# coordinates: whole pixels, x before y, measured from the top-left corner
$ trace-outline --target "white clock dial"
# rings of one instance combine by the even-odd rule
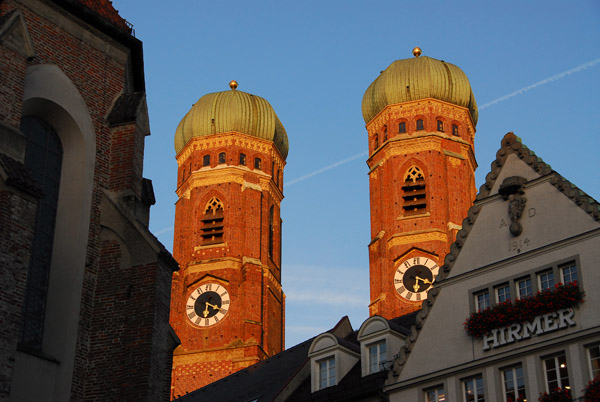
[[[439,267],[435,261],[427,257],[419,256],[402,261],[398,266],[394,275],[394,286],[399,295],[407,300],[417,302],[425,299],[427,293],[432,287],[439,270]]]
[[[230,297],[226,288],[219,284],[215,283],[203,283],[191,292],[186,303],[186,314],[190,322],[195,325],[201,327],[207,327],[216,324],[226,317],[230,306]]]

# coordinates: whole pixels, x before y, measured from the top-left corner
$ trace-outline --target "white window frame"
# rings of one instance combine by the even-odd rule
[[[567,356],[563,353],[548,357],[543,358],[543,367],[546,391],[549,392],[553,391],[557,387],[564,389],[571,389],[569,377],[568,372],[568,366],[566,357]],[[549,381],[548,376],[549,372],[553,372],[556,376],[556,386],[551,387]],[[551,361],[554,367],[550,368],[549,369],[548,365]]]
[[[424,390],[425,401],[428,402],[445,402],[446,400],[446,394],[444,385],[439,385],[434,387],[430,388]]]
[[[538,285],[538,286],[541,291],[553,289],[555,285],[554,270],[550,269],[548,270],[541,271],[537,273]],[[551,276],[551,282],[550,284],[550,280],[546,280],[542,279],[542,277],[547,275]]]
[[[485,402],[485,389],[482,375],[476,375],[462,380],[463,388],[464,402]]]
[[[336,377],[335,356],[330,356],[316,362],[318,369],[319,380],[318,383],[319,387],[317,388],[320,390],[332,386],[336,385]],[[322,369],[325,368],[325,371]]]
[[[522,299],[528,297],[532,297],[534,293],[533,290],[533,284],[530,276],[526,277],[525,277],[515,280],[515,286],[517,294],[517,299]],[[525,288],[529,290],[529,294],[522,294],[521,292],[521,288],[519,285],[522,283],[526,283]]]
[[[565,284],[578,281],[578,272],[577,265],[575,261],[569,261],[569,262],[559,265],[560,276],[561,280],[562,283]],[[574,269],[574,274],[575,278],[573,280],[571,272],[569,275],[569,277],[568,281],[565,277],[565,270],[568,270],[566,269],[572,270],[570,269]]]
[[[509,283],[505,283],[494,288],[496,300],[496,303],[501,303],[505,302],[510,301],[512,300],[511,296],[510,285]],[[504,300],[500,300],[501,296],[500,295],[500,290],[507,290],[507,293],[504,294]]]
[[[520,364],[512,366],[501,369],[502,380],[503,398],[504,402],[508,402],[508,395],[510,391],[513,395],[512,400],[516,402],[520,397],[520,392],[521,388],[524,398],[522,399],[527,399],[527,391],[525,379],[525,374],[523,366]],[[507,382],[506,373],[511,371],[512,377],[510,381],[512,386],[512,391],[507,390],[506,386],[509,381]],[[521,377],[518,376],[518,370],[520,370]],[[523,383],[520,389],[519,387],[519,382]]]
[[[386,340],[381,341],[377,342],[367,345],[367,350],[369,369],[369,375],[383,370],[385,369],[384,363],[387,362],[387,349]],[[373,355],[372,350],[375,349],[375,359],[373,359]],[[384,350],[381,350],[382,346]]]
[[[475,311],[481,311],[491,307],[491,302],[490,297],[489,290],[485,290],[474,293],[474,297]],[[484,297],[483,305],[480,305],[480,302],[479,297],[481,296],[486,296],[488,297]]]
[[[586,348],[588,360],[590,379],[592,379],[599,375],[600,375],[600,344],[590,346]],[[596,357],[592,357],[591,351],[592,349],[596,350]]]

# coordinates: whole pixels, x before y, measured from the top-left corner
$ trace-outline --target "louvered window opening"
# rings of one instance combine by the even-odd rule
[[[424,176],[421,170],[417,166],[412,166],[407,173],[404,184],[402,187],[403,193],[403,202],[404,216],[424,213],[427,207],[426,198],[426,186]]]
[[[202,245],[208,245],[222,243],[224,234],[224,216],[222,203],[218,199],[213,197],[208,203],[201,221],[202,221],[201,235],[202,237]]]

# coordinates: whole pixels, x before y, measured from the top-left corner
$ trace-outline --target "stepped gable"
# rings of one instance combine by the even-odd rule
[[[551,184],[592,217],[596,221],[600,221],[600,204],[576,186],[555,171],[531,150],[521,143],[521,139],[512,132],[508,132],[501,141],[501,147],[496,155],[496,160],[491,163],[491,170],[486,176],[486,182],[481,186],[474,205],[469,209],[467,217],[463,220],[462,228],[458,233],[455,241],[451,246],[450,253],[446,255],[444,263],[436,279],[438,283],[447,278],[472,228],[481,209],[477,202],[489,196],[492,189],[509,155],[515,154],[541,176],[554,175],[550,180]],[[395,360],[392,369],[389,373],[388,380],[392,380],[399,375],[411,352],[432,306],[439,293],[439,287],[434,287],[427,293],[427,298],[422,305],[422,309],[416,312],[416,322],[412,329],[412,333],[407,339],[405,346],[401,349],[399,359]]]

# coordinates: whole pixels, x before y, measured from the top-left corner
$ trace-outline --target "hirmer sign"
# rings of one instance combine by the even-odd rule
[[[484,351],[527,339],[539,335],[570,327],[576,325],[573,319],[574,313],[573,309],[562,309],[554,312],[538,316],[532,320],[519,323],[515,323],[509,326],[495,329],[483,336],[483,349]]]

